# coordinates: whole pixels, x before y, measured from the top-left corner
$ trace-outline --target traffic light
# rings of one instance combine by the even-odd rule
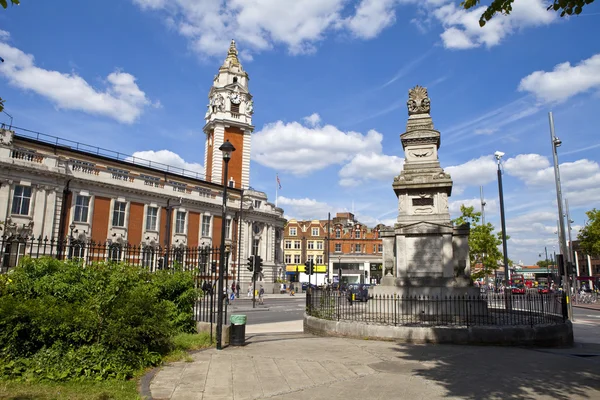
[[[262,271],[263,267],[263,261],[261,257],[262,256],[254,256],[254,261],[255,271],[256,273],[260,273]]]
[[[212,261],[211,266],[211,273],[216,274],[217,270],[217,261]]]
[[[314,270],[314,264],[313,260],[307,260],[305,263],[306,270],[306,274],[311,275],[313,275],[315,271]]]
[[[254,270],[254,264],[255,256],[250,256],[249,258],[248,256],[247,269],[251,272],[255,271]]]
[[[565,274],[565,266],[564,259],[562,254],[557,254],[556,257],[556,261],[558,268],[558,269],[560,276],[564,276]]]

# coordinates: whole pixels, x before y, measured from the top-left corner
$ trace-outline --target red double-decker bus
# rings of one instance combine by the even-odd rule
[[[525,284],[524,275],[522,274],[513,274],[510,280],[510,284],[511,290],[513,294],[525,294],[526,288]]]

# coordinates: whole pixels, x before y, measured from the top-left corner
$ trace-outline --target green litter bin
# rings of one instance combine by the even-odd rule
[[[246,315],[231,315],[230,318],[231,325],[230,328],[230,340],[229,342],[231,346],[241,346],[245,345],[245,329],[246,325],[247,317]]]

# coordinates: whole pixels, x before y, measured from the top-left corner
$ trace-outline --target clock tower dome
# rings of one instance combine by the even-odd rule
[[[214,79],[213,84],[208,94],[209,102],[205,117],[206,123],[203,130],[206,135],[205,152],[205,180],[219,184],[228,183],[231,187],[240,188],[249,188],[251,136],[254,128],[252,124],[253,106],[252,96],[248,90],[249,77],[242,67],[238,57],[235,41],[232,40],[226,58]],[[228,176],[223,178],[223,160],[219,147],[227,140],[232,143],[236,150],[229,163]]]

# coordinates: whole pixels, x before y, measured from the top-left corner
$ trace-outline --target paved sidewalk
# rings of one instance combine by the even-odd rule
[[[562,349],[525,349],[509,347],[487,347],[448,345],[414,345],[350,339],[317,337],[301,333],[299,321],[294,321],[296,325],[292,323],[277,323],[284,333],[259,333],[261,326],[247,327],[247,345],[242,347],[229,347],[219,351],[212,349],[194,353],[192,362],[181,362],[169,364],[157,372],[150,381],[146,378],[142,384],[142,394],[151,394],[152,399],[190,400],[249,399],[301,400],[316,399],[347,400],[406,399],[600,399],[600,344],[588,343]],[[263,329],[272,332],[276,324],[264,324]]]

